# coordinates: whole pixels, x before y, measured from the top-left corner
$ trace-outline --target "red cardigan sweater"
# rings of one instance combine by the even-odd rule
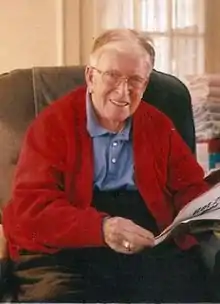
[[[91,246],[104,246],[101,227],[104,214],[91,207],[93,188],[93,156],[92,141],[86,129],[86,117],[85,88],[80,88],[54,103],[41,113],[29,128],[25,137],[15,175],[11,201],[6,206],[3,216],[3,221],[6,237],[8,238],[11,256],[16,257],[20,249],[52,253],[64,248],[71,248]],[[138,189],[161,230],[170,224],[177,211],[193,198],[208,188],[207,184],[203,180],[203,172],[191,153],[167,117],[153,107],[142,101],[133,117],[133,145],[135,180]],[[192,238],[185,237],[181,241],[184,248],[192,246]]]

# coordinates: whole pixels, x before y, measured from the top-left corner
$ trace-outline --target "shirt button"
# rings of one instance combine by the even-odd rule
[[[112,163],[116,163],[116,159],[114,158],[112,158]]]
[[[116,146],[119,144],[117,142],[113,142],[113,146],[117,147]]]

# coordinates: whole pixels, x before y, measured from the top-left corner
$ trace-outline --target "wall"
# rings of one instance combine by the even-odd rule
[[[88,62],[88,58],[94,38],[100,31],[100,22],[103,0],[6,0],[0,0],[0,39],[1,43],[0,54],[0,73],[2,73],[17,68],[24,68],[34,66],[71,65],[84,64]]]
[[[206,24],[205,47],[205,69],[207,73],[220,73],[220,1],[218,0],[206,0],[206,8],[205,12]]]
[[[46,66],[68,64],[79,64],[81,59],[80,13],[80,0],[1,0],[0,5],[0,39],[1,43],[0,52],[0,73],[2,73],[17,68],[25,68],[33,66]]]
[[[84,64],[88,62],[89,55],[94,39],[100,32],[100,20],[102,12],[102,4],[103,0],[80,0],[80,11],[81,19],[80,26],[81,32],[80,30],[81,48],[81,55],[80,62]]]
[[[52,0],[40,0],[36,1],[32,0],[19,0],[19,4],[17,0],[1,0],[0,9],[0,39],[1,43],[0,52],[0,73],[11,69],[27,67],[35,65],[52,65],[58,63],[57,42],[56,29],[57,31],[57,24],[56,1]]]
[[[60,13],[60,25],[59,29],[61,37],[59,45],[61,52],[61,58],[62,56],[61,64],[67,65],[72,64],[79,64],[81,60],[81,37],[80,33],[81,29],[80,12],[80,2],[85,0],[58,0],[61,6],[57,8]]]

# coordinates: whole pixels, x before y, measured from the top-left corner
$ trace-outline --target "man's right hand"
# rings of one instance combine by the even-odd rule
[[[112,217],[104,219],[103,228],[104,239],[107,245],[114,250],[121,253],[128,254],[133,254],[138,252],[142,250],[147,247],[154,247],[154,235],[149,231],[137,225],[133,222],[131,220],[119,217]]]

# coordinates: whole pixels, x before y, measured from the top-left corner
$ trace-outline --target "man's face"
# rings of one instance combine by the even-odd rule
[[[118,122],[122,122],[134,113],[140,102],[144,91],[148,82],[148,77],[150,73],[151,69],[147,61],[147,56],[138,56],[131,53],[123,53],[110,49],[103,53],[98,62],[97,66],[93,67],[88,67],[86,71],[86,78],[89,89],[92,93],[92,100],[94,108],[99,118]],[[149,58],[149,64],[150,62],[150,56]]]

